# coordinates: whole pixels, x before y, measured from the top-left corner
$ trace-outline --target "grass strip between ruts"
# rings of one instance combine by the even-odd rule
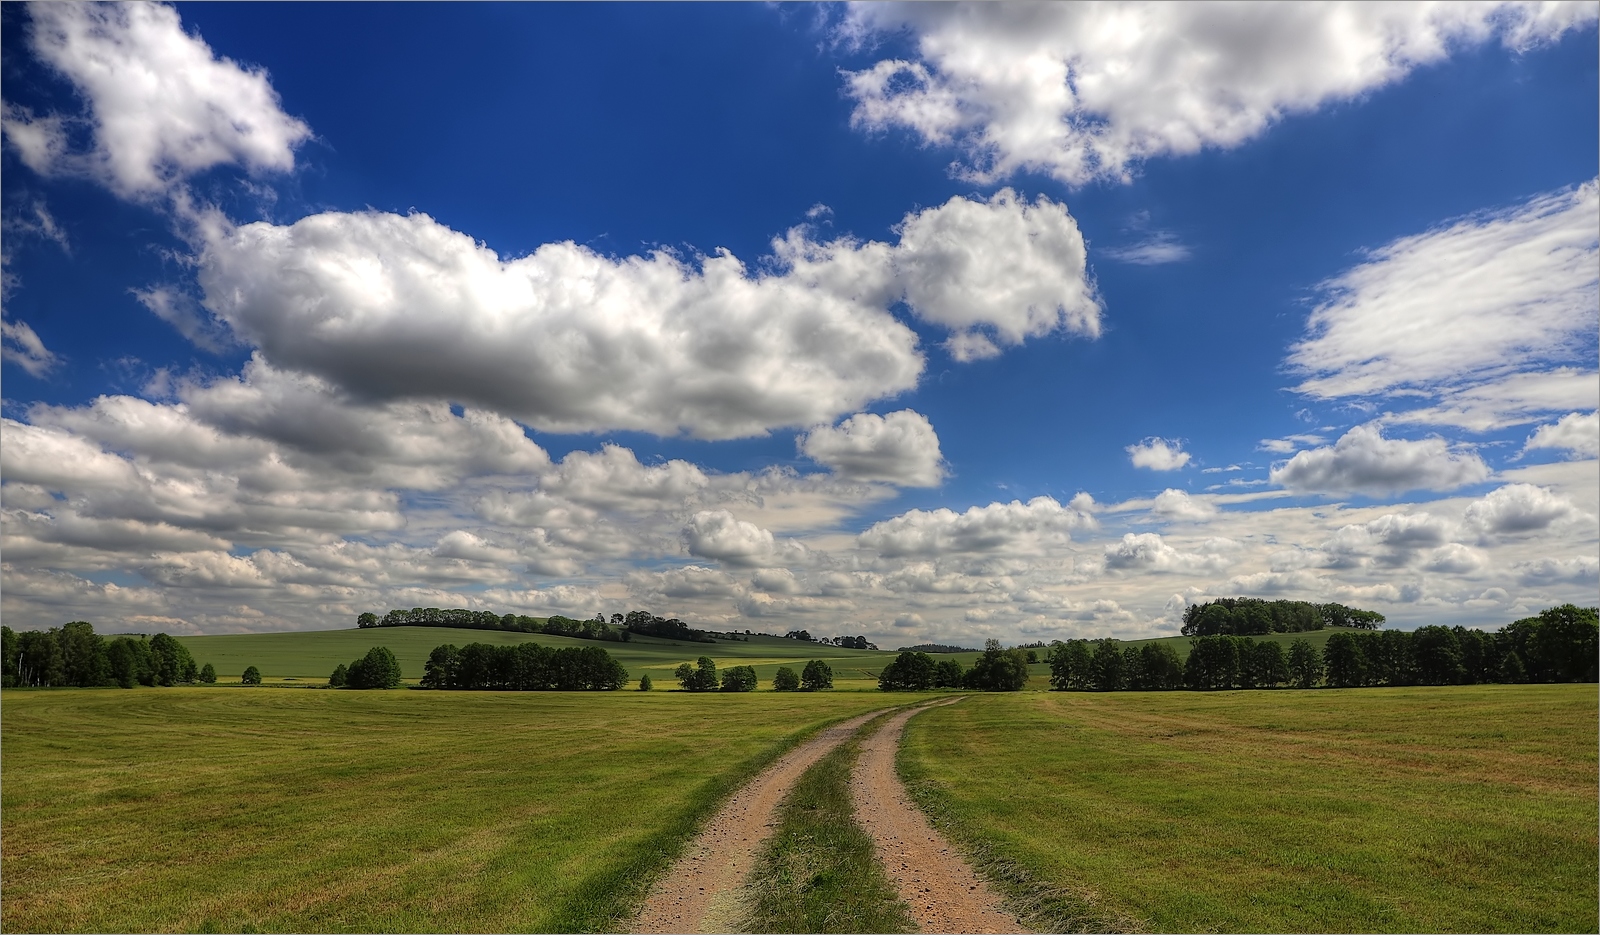
[[[778,828],[752,875],[748,891],[751,897],[747,916],[741,922],[741,930],[758,933],[814,932],[819,933],[856,932],[898,933],[917,931],[908,906],[899,897],[877,857],[871,837],[855,820],[849,782],[863,736],[880,726],[884,716],[878,716],[805,772],[780,808]]]

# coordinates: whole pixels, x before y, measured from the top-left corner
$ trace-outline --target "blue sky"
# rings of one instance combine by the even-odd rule
[[[1597,7],[1593,3],[1342,6],[244,5],[4,7],[4,521],[3,610],[15,627],[89,618],[107,628],[208,632],[333,627],[364,610],[429,605],[588,616],[643,607],[717,627],[867,634],[879,642],[1163,635],[1191,602],[1236,594],[1340,601],[1381,611],[1402,628],[1433,622],[1494,626],[1556,602],[1595,603],[1597,583]]]

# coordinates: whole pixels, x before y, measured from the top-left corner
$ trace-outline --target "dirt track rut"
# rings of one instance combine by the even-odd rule
[[[684,855],[653,888],[639,917],[632,924],[633,933],[690,933],[735,931],[742,907],[739,898],[743,882],[753,868],[762,846],[775,829],[777,808],[804,771],[853,734],[865,722],[882,713],[880,709],[828,727],[779,759],[734,795],[689,846]]]
[[[895,757],[907,721],[929,705],[894,714],[862,742],[860,755],[851,777],[857,820],[874,839],[879,859],[923,932],[948,933],[1005,933],[1026,931],[1014,916],[1002,909],[1000,897],[931,825],[909,797],[895,770]]]

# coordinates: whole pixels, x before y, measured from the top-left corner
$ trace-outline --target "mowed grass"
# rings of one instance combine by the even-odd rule
[[[901,753],[901,771],[933,818],[1009,888],[1036,925],[1145,928],[1157,931],[1597,931],[1597,697],[1594,685],[1494,686],[1436,688],[1204,693],[1033,693],[975,697],[963,704],[932,709],[911,721]]]
[[[387,646],[396,656],[406,680],[420,680],[428,656],[437,645],[480,642],[501,645],[531,642],[552,646],[601,646],[622,663],[633,681],[648,673],[658,688],[677,687],[671,673],[682,662],[694,662],[701,655],[710,656],[720,666],[753,665],[764,688],[781,665],[800,669],[808,659],[824,659],[830,664],[841,687],[875,687],[877,674],[896,654],[845,649],[774,637],[751,636],[749,641],[683,642],[636,636],[629,642],[597,642],[566,637],[504,631],[427,627],[388,627],[380,628],[178,637],[200,664],[212,663],[223,681],[236,681],[247,666],[256,665],[267,681],[296,680],[324,684],[336,665],[349,663],[375,646]]]
[[[6,691],[3,700],[4,759],[0,774],[4,830],[0,928],[8,931],[604,931],[641,898],[650,879],[718,800],[798,738],[827,722],[894,702],[866,693],[695,695],[680,693],[466,693],[173,688],[169,689]]]

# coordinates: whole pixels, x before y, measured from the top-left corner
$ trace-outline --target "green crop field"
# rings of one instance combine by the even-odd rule
[[[1597,694],[1593,684],[1558,685],[1197,693],[1027,693],[976,697],[913,718],[900,758],[903,773],[934,820],[1007,885],[1037,924],[1161,931],[1597,931]]]
[[[679,664],[707,654],[720,666],[753,665],[764,688],[781,665],[799,668],[809,659],[826,659],[840,683],[859,682],[861,687],[875,686],[878,670],[894,658],[894,653],[853,650],[774,637],[750,636],[749,641],[683,642],[636,636],[631,642],[597,642],[567,637],[504,631],[426,627],[385,627],[381,628],[179,637],[199,664],[212,663],[223,680],[236,681],[247,666],[256,665],[267,681],[288,679],[324,683],[336,665],[357,659],[373,646],[387,646],[396,655],[406,680],[420,680],[428,654],[438,645],[480,642],[498,645],[532,642],[553,646],[602,646],[626,667],[632,680],[649,673],[658,688],[676,687],[671,674]]]
[[[693,695],[679,692],[543,693],[276,690],[212,688],[5,691],[2,702],[4,757],[0,765],[4,844],[0,859],[0,930],[13,931],[604,931],[712,804],[799,735],[832,720],[908,699],[857,692]]]

